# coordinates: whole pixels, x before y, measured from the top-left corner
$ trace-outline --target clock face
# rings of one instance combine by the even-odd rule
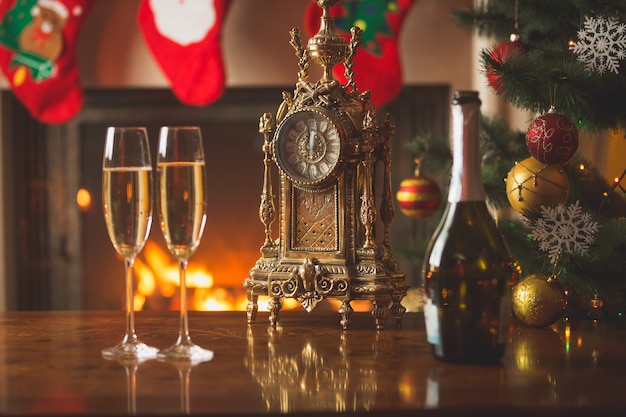
[[[310,110],[296,112],[286,117],[276,133],[275,144],[275,157],[281,169],[295,182],[312,185],[320,183],[327,179],[337,166],[340,160],[341,146],[341,136],[335,123],[326,115],[321,112]]]

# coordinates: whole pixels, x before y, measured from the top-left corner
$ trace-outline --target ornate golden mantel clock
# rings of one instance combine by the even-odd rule
[[[259,295],[269,295],[270,324],[276,325],[283,298],[295,298],[309,312],[324,299],[340,299],[341,326],[348,328],[352,300],[371,300],[376,329],[382,329],[390,314],[400,323],[406,309],[400,304],[409,286],[390,250],[389,227],[394,215],[390,173],[390,141],[396,130],[388,115],[380,125],[368,91],[360,93],[353,79],[353,57],[360,42],[361,32],[358,27],[352,27],[350,43],[337,33],[329,10],[338,0],[316,0],[323,11],[320,30],[303,47],[297,27],[291,30],[291,43],[299,60],[298,80],[292,93],[283,91],[283,100],[274,118],[271,113],[262,114],[258,129],[264,136],[264,182],[259,213],[267,237],[260,250],[262,255],[244,281],[248,296],[247,317],[249,324],[256,320]],[[279,172],[279,237],[274,241],[271,228],[276,216],[272,185],[272,172]],[[323,71],[321,79],[313,84],[308,79],[309,60],[319,63]],[[343,85],[331,75],[333,67],[341,62],[345,64],[347,84]]]

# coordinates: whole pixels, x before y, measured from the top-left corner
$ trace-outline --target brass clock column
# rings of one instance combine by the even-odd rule
[[[329,10],[338,0],[316,0],[323,11],[320,30],[303,47],[297,27],[291,30],[291,43],[299,60],[298,80],[292,93],[283,91],[283,100],[275,116],[267,112],[260,117],[259,130],[264,135],[264,181],[259,214],[265,229],[265,241],[260,249],[261,255],[244,282],[248,298],[247,319],[250,324],[256,320],[259,295],[269,295],[270,324],[277,325],[283,298],[296,298],[308,312],[312,311],[324,298],[340,300],[341,325],[346,330],[352,310],[350,300],[371,300],[376,329],[382,329],[391,314],[399,325],[406,309],[400,304],[409,286],[390,250],[389,227],[394,215],[390,173],[390,141],[396,130],[388,115],[380,125],[368,91],[359,92],[353,78],[353,59],[361,38],[361,29],[352,27],[350,43],[337,33]],[[271,180],[274,165],[279,169],[279,238],[272,239],[272,224],[277,219]],[[307,80],[310,59],[320,65],[323,71],[321,79],[314,83]],[[345,64],[347,83],[343,85],[333,78],[332,68],[341,61]]]

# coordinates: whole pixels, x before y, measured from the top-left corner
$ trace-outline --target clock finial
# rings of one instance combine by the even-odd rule
[[[307,47],[310,57],[314,59],[323,69],[322,82],[328,82],[333,80],[332,69],[335,65],[343,61],[347,55],[348,49],[348,44],[346,40],[336,32],[334,19],[330,14],[329,8],[336,4],[338,0],[314,0],[323,10],[319,32],[309,39]]]

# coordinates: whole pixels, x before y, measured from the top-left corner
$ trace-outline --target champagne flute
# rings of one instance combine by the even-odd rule
[[[103,160],[103,184],[102,195],[105,221],[109,237],[115,249],[124,259],[126,283],[126,333],[121,342],[114,346],[101,350],[104,358],[126,358],[147,359],[156,357],[158,349],[147,345],[139,340],[135,332],[134,322],[133,287],[133,268],[135,257],[142,249],[148,237],[152,221],[152,167],[147,132],[144,127],[108,127],[107,132]]]
[[[201,240],[206,220],[205,160],[200,129],[196,126],[183,126],[173,127],[163,126],[160,131],[157,158],[158,203],[160,218],[160,225],[169,250],[176,258],[179,266],[180,284],[180,319],[178,340],[171,346],[157,354],[160,359],[184,360],[194,362],[202,362],[211,360],[214,352],[196,345],[190,338],[188,322],[188,308],[186,298],[186,271],[189,257],[195,252]]]

